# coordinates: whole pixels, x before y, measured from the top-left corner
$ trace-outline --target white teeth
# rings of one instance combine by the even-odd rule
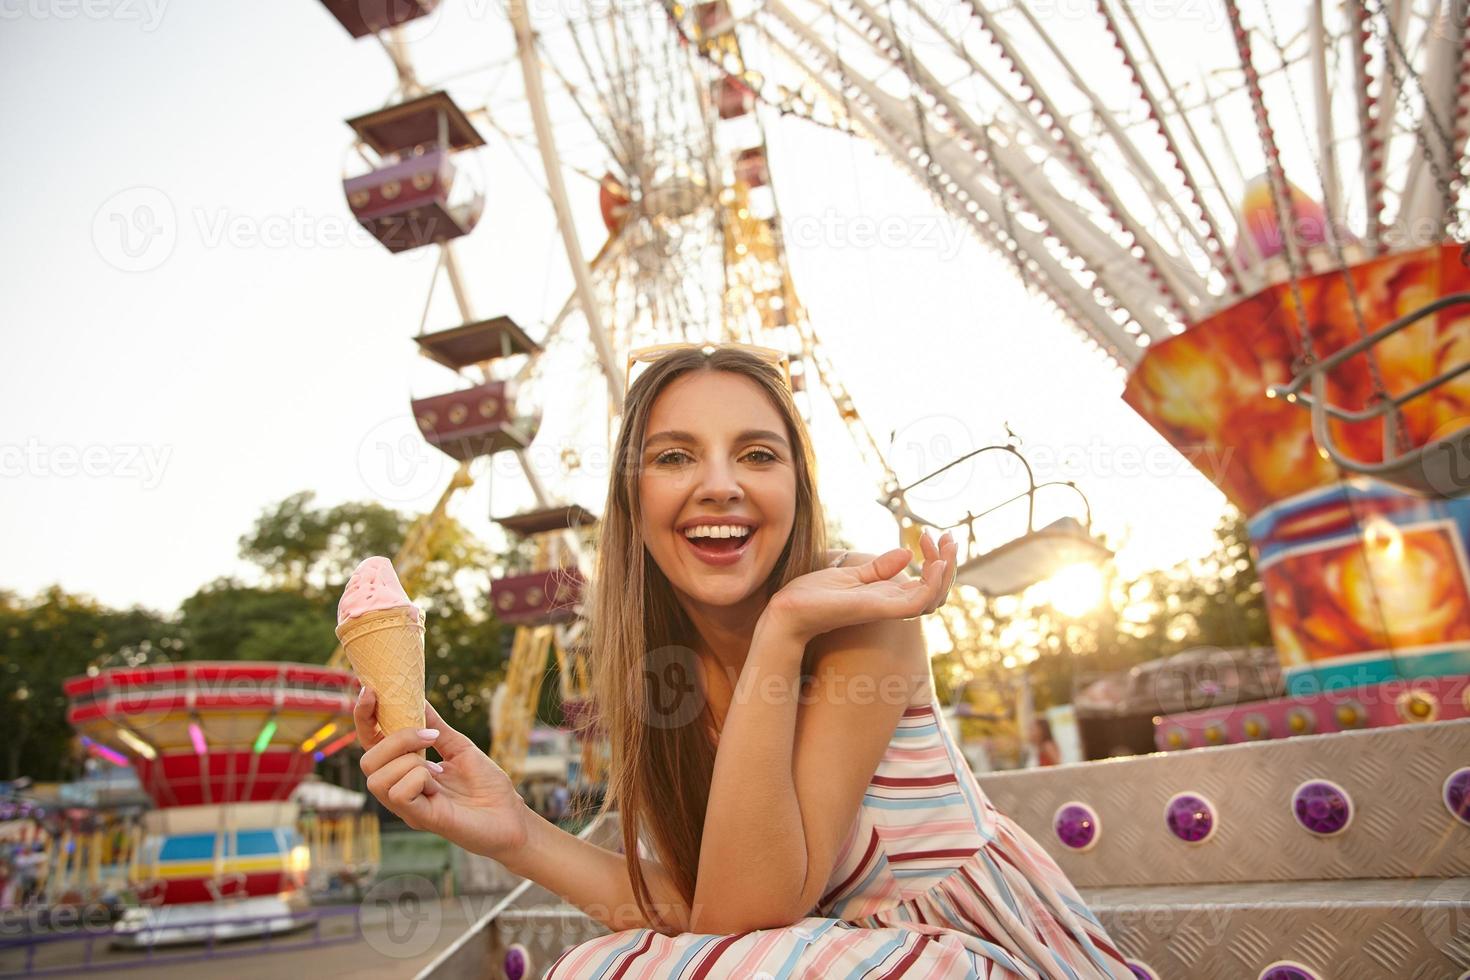
[[[728,525],[701,525],[689,528],[684,531],[685,536],[690,538],[709,537],[719,538],[738,537],[747,537],[753,529],[744,526]]]

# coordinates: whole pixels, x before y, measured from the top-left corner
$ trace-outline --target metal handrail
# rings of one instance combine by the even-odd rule
[[[923,520],[908,507],[903,495],[909,490],[961,463],[973,457],[989,451],[999,450],[1012,454],[1019,460],[1026,473],[1028,489],[1011,500],[1026,496],[1031,498],[1028,507],[1027,534],[1034,530],[1034,493],[1037,488],[1034,473],[1028,461],[1012,444],[996,444],[982,447],[972,451],[948,463],[905,486],[898,488],[886,499],[878,501],[892,508],[895,502],[911,517],[918,523],[936,527],[932,522]]]
[[[1363,337],[1357,341],[1306,367],[1301,374],[1286,386],[1272,386],[1268,391],[1273,398],[1277,394],[1298,394],[1308,379],[1316,374],[1332,370],[1386,338],[1415,322],[1450,306],[1464,303],[1470,305],[1470,291],[1447,295],[1395,320]]]
[[[1333,441],[1328,424],[1329,417],[1348,422],[1373,421],[1398,411],[1404,404],[1470,371],[1470,362],[1458,365],[1396,396],[1384,394],[1376,399],[1373,405],[1360,411],[1351,411],[1327,403],[1327,384],[1329,372],[1386,338],[1419,321],[1448,307],[1470,303],[1470,291],[1447,295],[1401,317],[1307,367],[1288,385],[1268,387],[1267,397],[1285,396],[1287,400],[1304,404],[1311,412],[1313,438],[1333,462],[1344,469],[1371,476],[1384,476],[1400,470],[1406,461],[1424,457],[1426,452],[1438,446],[1434,443],[1400,453],[1395,424],[1385,419],[1383,462],[1365,462],[1345,455]],[[1312,393],[1306,394],[1302,389],[1309,385]]]
[[[1038,490],[1052,486],[1065,486],[1071,488],[1082,500],[1085,517],[1084,527],[1090,531],[1092,518],[1090,502],[1083,491],[1073,481],[1055,480],[1037,483],[1033,469],[1025,458],[1014,445],[1008,443],[984,446],[961,456],[915,481],[897,490],[886,499],[878,501],[892,508],[895,501],[899,502],[903,512],[917,523],[942,531],[962,525],[966,526],[968,539],[966,561],[972,557],[975,544],[973,525],[975,521],[1023,498],[1028,498],[1027,535],[1035,533],[1035,498]],[[910,508],[903,497],[905,492],[971,458],[992,450],[1007,451],[1020,461],[1025,471],[1028,485],[1026,489],[978,513],[967,512],[964,518],[949,524],[940,524],[924,519]]]

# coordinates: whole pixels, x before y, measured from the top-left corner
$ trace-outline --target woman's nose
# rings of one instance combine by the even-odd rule
[[[727,463],[715,462],[701,468],[700,480],[697,489],[697,494],[701,500],[724,501],[740,498],[743,494],[743,489],[736,478],[734,468]]]

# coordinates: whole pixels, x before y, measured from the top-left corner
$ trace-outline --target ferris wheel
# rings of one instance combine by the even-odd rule
[[[437,504],[411,531],[394,564],[410,588],[454,495],[472,484],[479,460],[502,453],[516,455],[537,503],[531,511],[494,518],[505,532],[536,545],[530,567],[509,570],[491,588],[498,617],[516,626],[508,684],[495,698],[492,754],[513,772],[522,756],[548,654],[558,657],[568,715],[585,705],[586,672],[574,610],[581,595],[585,528],[596,520],[530,465],[526,454],[533,441],[568,444],[560,459],[569,474],[580,464],[567,432],[599,432],[622,411],[622,354],[639,346],[676,340],[739,340],[786,350],[792,386],[809,416],[815,395],[825,393],[886,495],[899,486],[798,298],[787,263],[765,137],[752,80],[722,68],[720,57],[741,61],[741,44],[728,5],[716,1],[687,12],[647,0],[626,0],[533,26],[526,8],[513,2],[503,12],[515,38],[514,56],[454,74],[455,85],[437,85],[414,61],[411,38],[415,25],[440,13],[438,2],[369,3],[323,0],[327,11],[355,37],[379,41],[398,79],[385,105],[346,120],[354,134],[343,176],[344,195],[356,219],[393,254],[430,247],[440,251],[428,292],[447,280],[460,319],[446,328],[430,328],[427,303],[416,341],[423,355],[461,376],[449,391],[413,400],[413,414],[424,438],[459,464]],[[489,139],[535,150],[576,287],[556,316],[530,330],[503,315],[487,317],[472,309],[457,243],[486,221],[486,180],[475,153]],[[585,251],[570,211],[569,184],[595,196],[607,239]],[[459,94],[477,73],[497,78],[482,105]],[[521,63],[521,86],[501,87],[509,59]],[[559,427],[548,431],[548,404],[554,402]],[[916,525],[905,531],[918,555]],[[568,371],[590,383],[567,382]]]

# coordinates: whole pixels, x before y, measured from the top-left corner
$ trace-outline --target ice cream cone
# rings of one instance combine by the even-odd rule
[[[359,679],[376,693],[378,725],[386,735],[407,728],[425,728],[425,694],[424,627],[416,610],[411,605],[365,612],[338,625],[336,633]]]

